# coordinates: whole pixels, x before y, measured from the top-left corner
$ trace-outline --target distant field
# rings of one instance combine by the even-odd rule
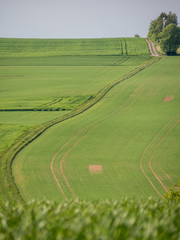
[[[24,199],[27,200],[32,198],[41,199],[45,198],[58,200],[67,198],[94,199],[105,199],[110,197],[113,199],[119,199],[125,196],[131,197],[146,198],[151,195],[158,198],[163,196],[167,189],[173,182],[177,182],[179,177],[179,145],[180,141],[178,132],[179,124],[179,98],[180,94],[179,75],[179,71],[180,57],[162,58],[158,63],[157,63],[126,81],[119,84],[110,91],[100,102],[90,109],[82,114],[76,117],[66,121],[51,128],[20,152],[16,158],[13,165],[13,172],[18,187]],[[173,96],[171,100],[164,100],[169,96]]]
[[[115,38],[93,39],[9,39],[5,38],[0,40],[0,47],[1,57],[14,57],[47,56],[60,56],[87,55],[91,55],[95,56],[100,55],[113,55],[117,56],[122,55],[149,55],[149,53],[146,42],[140,38]]]

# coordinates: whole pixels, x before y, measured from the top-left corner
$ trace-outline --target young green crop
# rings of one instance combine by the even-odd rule
[[[75,56],[73,55],[80,56],[105,56],[110,55],[108,56],[133,55],[149,55],[149,51],[146,42],[141,38],[115,38],[93,39],[10,39],[4,38],[0,40],[0,47],[1,57],[30,57],[37,56],[35,57],[42,56]]]
[[[67,97],[69,96],[64,97],[48,99],[49,98],[41,99],[36,98],[32,99],[2,99],[0,102],[0,112],[15,111],[67,111],[72,110],[76,108],[84,103],[93,97],[89,95],[83,96],[82,94],[81,96],[77,96]]]
[[[35,123],[39,122],[41,125],[34,127],[30,132],[25,135],[21,137],[21,140],[15,142],[12,147],[8,149],[1,159],[1,180],[2,182],[0,186],[3,189],[0,189],[0,193],[4,194],[4,197],[8,199],[15,198],[20,198],[20,196],[17,192],[17,188],[14,184],[14,179],[12,175],[11,167],[14,156],[23,148],[29,143],[36,138],[41,134],[48,128],[58,123],[71,118],[83,112],[88,109],[100,100],[112,87],[136,74],[142,70],[156,61],[156,59],[153,59],[144,63],[137,68],[134,69],[133,68],[139,64],[139,57],[135,63],[133,58],[130,69],[133,69],[130,73],[128,73],[124,76],[118,79],[114,82],[108,85],[99,92],[88,102],[77,109],[63,116],[59,114],[62,112],[56,113],[61,116],[53,120],[54,113],[52,110],[52,114],[46,114],[46,117],[53,119],[45,123],[45,119],[42,119],[37,118],[38,114],[42,115],[45,113],[35,112],[27,114],[29,115],[33,115],[33,118],[26,118],[28,123]],[[121,74],[125,73],[129,68],[124,70],[126,71],[121,71]],[[127,60],[131,63],[131,58]],[[52,190],[57,190],[53,187],[52,185]],[[6,115],[11,112],[6,113],[2,113]],[[21,122],[25,123],[25,119]],[[19,174],[19,177],[21,178],[21,174]],[[21,121],[23,119],[20,119],[20,123]],[[42,125],[42,120],[44,122]],[[14,122],[14,117],[13,120]],[[54,181],[53,184],[54,186]]]
[[[32,136],[29,131],[24,140],[22,140],[28,129],[32,131],[32,135],[37,135],[37,127],[41,133],[45,123],[54,119],[53,124],[59,119],[64,119],[65,110],[72,110],[87,101],[91,95],[95,96],[104,87],[130,71],[143,62],[149,59],[149,52],[146,42],[142,39],[137,41],[136,39],[80,39],[76,40],[40,39],[6,39],[0,39],[0,76],[1,94],[0,98],[1,138],[0,181],[0,200],[12,198],[12,194],[7,193],[9,188],[13,180],[11,169],[11,157],[17,154],[17,149],[26,142],[26,137]],[[123,55],[127,53],[127,46],[129,49],[129,55],[137,55],[131,57]],[[126,46],[126,52],[122,49]],[[11,144],[13,150],[9,148]],[[8,180],[4,180],[7,176]],[[45,110],[44,112],[39,110]]]
[[[100,202],[80,201],[73,201],[60,203],[47,201],[39,202],[33,201],[25,205],[13,204],[8,203],[1,205],[0,222],[0,240],[13,239],[11,240],[19,239],[23,240],[34,239],[42,240],[46,239],[87,240],[101,239],[102,240],[115,240],[119,239],[124,240],[170,240],[168,239],[175,240],[179,239],[180,225],[179,226],[180,204],[173,202],[155,201],[151,199],[140,201],[126,199],[119,201],[109,201],[109,200]]]
[[[16,183],[24,199],[27,201],[33,198],[41,199],[45,196],[49,199],[57,200],[62,199],[76,197],[80,199],[105,199],[109,197],[113,199],[119,199],[125,196],[141,198],[146,198],[151,195],[158,198],[162,197],[169,186],[178,181],[179,173],[179,135],[175,133],[179,131],[179,96],[180,87],[178,79],[179,73],[179,62],[180,58],[172,57],[174,58],[164,58],[127,80],[122,82],[111,89],[105,97],[90,109],[82,114],[60,124],[55,125],[21,151],[17,156],[13,164],[13,171]],[[101,165],[103,171],[99,173],[90,172],[89,165]],[[163,101],[169,94],[174,96],[173,101]],[[37,169],[41,169],[40,173],[36,175]],[[58,185],[56,179],[59,181],[62,191]]]

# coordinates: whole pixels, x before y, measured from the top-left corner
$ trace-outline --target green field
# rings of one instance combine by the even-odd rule
[[[136,39],[130,38],[113,38],[91,39],[12,39],[2,38],[0,41],[0,46],[1,58],[6,57],[4,58],[14,57],[51,56],[98,56],[96,55],[102,56],[111,55],[109,56],[130,55],[145,55],[143,54],[149,55],[149,53],[146,42],[140,38]]]
[[[0,239],[70,239],[101,239],[174,240],[179,239],[179,223],[180,207],[178,202],[164,200],[164,194],[168,192],[170,186],[179,181],[180,164],[179,160],[180,152],[180,113],[179,109],[180,95],[180,57],[171,57],[151,58],[145,39],[137,38],[95,39],[5,39],[0,39]],[[175,185],[174,192],[179,191]]]
[[[26,136],[30,135],[34,136],[45,129],[56,122],[69,117],[79,107],[89,102],[96,102],[96,96],[101,96],[101,90],[107,85],[117,81],[123,76],[143,63],[151,60],[146,43],[143,39],[122,39],[88,39],[68,40],[12,39],[0,39],[0,51],[1,55],[0,60],[0,131],[0,167],[2,173],[0,179],[0,195],[1,199],[9,199],[6,193],[12,190],[9,184],[14,179],[11,179],[11,157],[19,150],[21,145],[26,144]]]
[[[67,111],[72,110],[79,106],[91,98],[106,85],[116,80],[131,70],[144,61],[150,58],[142,56],[143,57],[119,58],[122,63],[116,66],[112,65],[114,61],[114,57],[104,57],[107,66],[102,64],[94,57],[94,66],[92,66],[92,57],[84,59],[85,66],[81,66],[81,57],[73,58],[75,66],[43,66],[30,66],[10,66],[0,66],[0,80],[1,84],[0,105],[0,117],[3,122],[0,122],[1,132],[1,139],[3,143],[0,152],[3,152],[5,143],[6,146],[6,136],[4,136],[4,131],[6,132],[9,124],[9,132],[11,140],[7,145],[11,143],[14,138],[14,134],[11,130],[13,125],[18,123],[20,132],[16,134],[18,136],[22,134],[21,126],[24,130],[25,125],[29,124],[29,120],[34,125],[42,123],[67,113]],[[22,118],[27,120],[23,120],[23,125],[20,123]],[[50,111],[52,112],[42,113],[42,111]],[[7,123],[3,120],[7,118],[8,122]],[[6,129],[3,131],[4,124]],[[63,61],[63,57],[61,57],[61,62]],[[60,111],[56,113],[51,111]],[[77,65],[79,61],[79,67]]]
[[[179,177],[179,165],[178,161],[180,140],[178,135],[179,107],[179,96],[180,86],[178,80],[180,59],[176,57],[164,58],[159,61],[135,76],[119,84],[115,87],[97,104],[89,110],[78,116],[56,125],[48,130],[19,153],[14,162],[13,167],[13,172],[16,183],[24,199],[28,200],[32,198],[41,199],[53,199],[55,200],[77,198],[84,199],[105,199],[110,197],[113,199],[119,199],[125,196],[141,198],[147,198],[148,196],[161,197],[172,183],[177,181]],[[102,165],[102,172],[98,173],[89,173],[89,165]],[[173,145],[173,149],[170,151],[169,155],[164,153],[164,149],[168,144]],[[166,97],[171,95],[175,96],[173,100],[168,102],[163,101]],[[163,160],[164,161],[160,161],[161,154]],[[153,169],[155,173],[150,170]]]
[[[171,185],[179,180],[179,164],[178,160],[180,139],[178,134],[179,128],[179,97],[180,85],[178,80],[180,57],[164,57],[159,61],[150,57],[148,47],[144,39],[122,38],[124,39],[80,39],[64,40],[10,39],[0,39],[1,44],[0,71],[0,116],[1,144],[0,153],[1,157],[0,166],[1,175],[0,180],[0,196],[3,200],[17,197],[17,191],[13,182],[14,180],[22,198],[27,201],[33,198],[38,199],[65,200],[74,198],[103,200],[109,198],[118,200],[124,197],[146,198],[150,196],[161,198]]]

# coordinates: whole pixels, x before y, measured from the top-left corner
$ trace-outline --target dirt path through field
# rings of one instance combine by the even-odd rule
[[[155,44],[150,40],[145,39],[147,40],[146,41],[148,45],[149,50],[151,54],[151,56],[159,57],[157,56],[159,56],[155,48]]]

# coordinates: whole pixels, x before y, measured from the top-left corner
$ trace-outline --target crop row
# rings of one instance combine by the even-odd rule
[[[168,239],[175,240],[179,239],[180,226],[179,222],[180,210],[180,204],[175,202],[155,201],[153,199],[143,200],[132,200],[124,199],[120,201],[110,201],[108,200],[99,202],[81,201],[73,201],[60,203],[48,201],[40,202],[33,201],[25,205],[19,204],[13,204],[7,203],[1,206],[0,223],[0,240],[11,239],[19,239],[23,240],[30,239],[62,239],[71,240],[82,239],[86,240],[97,239],[105,240],[126,239],[136,239],[140,240],[144,239],[149,240],[170,240]]]

